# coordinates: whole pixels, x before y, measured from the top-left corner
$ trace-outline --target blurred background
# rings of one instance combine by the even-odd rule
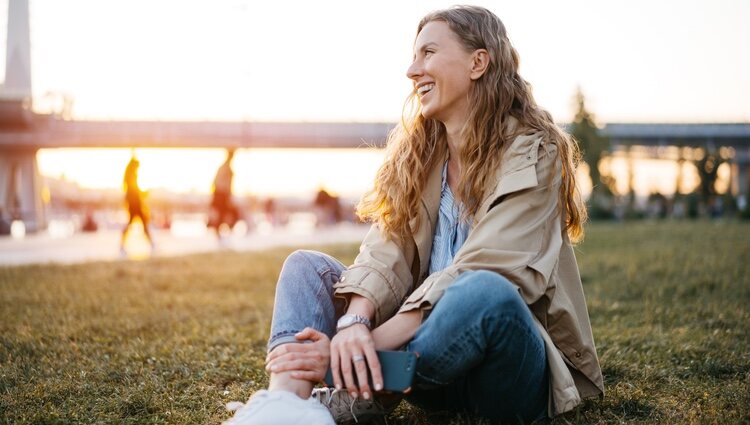
[[[0,251],[5,262],[28,262],[49,247],[49,259],[57,259],[66,246],[85,246],[88,258],[146,255],[141,224],[124,239],[120,235],[129,218],[125,170],[132,157],[139,161],[136,189],[156,245],[166,254],[187,243],[195,247],[250,247],[272,238],[322,235],[323,228],[356,241],[365,229],[353,216],[355,202],[370,185],[382,158],[382,146],[389,129],[398,121],[412,83],[406,78],[417,23],[427,11],[452,5],[442,1],[320,2],[182,1],[0,0],[0,66],[6,73],[0,96]],[[643,1],[615,2],[477,1],[501,17],[521,58],[521,75],[533,85],[537,102],[580,141],[585,162],[579,171],[592,218],[613,220],[722,218],[748,216],[750,141],[750,57],[745,53],[750,35],[750,3],[743,1]],[[218,173],[229,150],[233,150],[230,197],[235,217],[215,220]]]

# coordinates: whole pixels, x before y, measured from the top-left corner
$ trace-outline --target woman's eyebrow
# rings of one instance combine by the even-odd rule
[[[423,51],[429,47],[435,47],[439,45],[435,42],[428,42],[418,48],[419,51]]]

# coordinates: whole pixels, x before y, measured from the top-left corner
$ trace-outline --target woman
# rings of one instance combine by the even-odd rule
[[[420,22],[414,47],[414,59],[406,74],[413,81],[412,112],[389,137],[386,158],[377,175],[374,187],[358,205],[358,214],[374,222],[353,265],[348,268],[324,254],[300,250],[289,257],[282,270],[277,289],[267,365],[271,377],[269,389],[256,393],[234,418],[235,423],[323,423],[344,422],[370,412],[383,413],[382,378],[375,350],[405,349],[420,354],[410,401],[424,408],[468,412],[493,421],[531,421],[572,410],[586,396],[603,394],[602,379],[571,241],[581,240],[586,213],[574,178],[578,152],[574,141],[557,128],[548,113],[536,106],[529,86],[518,74],[518,57],[499,18],[481,7],[460,6],[431,13]],[[323,377],[329,363],[337,391],[312,389]],[[375,388],[365,383],[369,367]]]

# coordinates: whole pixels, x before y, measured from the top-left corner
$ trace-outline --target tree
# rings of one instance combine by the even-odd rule
[[[589,167],[589,174],[593,186],[598,186],[601,182],[601,175],[598,166],[600,160],[603,152],[608,148],[607,140],[600,135],[597,127],[594,121],[594,116],[586,109],[584,96],[580,88],[578,88],[575,98],[577,109],[572,125],[571,132],[577,141],[582,154],[583,160]]]
[[[711,216],[719,212],[713,211],[716,207],[717,193],[715,186],[718,176],[718,170],[720,165],[728,160],[721,155],[714,149],[708,149],[704,151],[702,156],[694,162],[700,177],[700,185],[698,189],[703,206],[709,211],[707,211]]]
[[[603,153],[609,150],[609,140],[600,134],[595,122],[593,114],[586,109],[584,96],[579,86],[575,96],[577,110],[571,128],[571,133],[578,142],[582,154],[582,158],[589,168],[589,174],[592,184],[592,191],[589,201],[591,218],[612,217],[613,192],[614,181],[611,176],[602,176],[599,170],[599,166]]]

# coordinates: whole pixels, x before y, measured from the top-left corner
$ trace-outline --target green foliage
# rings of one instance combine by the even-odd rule
[[[606,219],[613,218],[614,202],[613,188],[615,183],[613,176],[602,175],[599,169],[599,164],[603,154],[609,150],[609,140],[600,134],[593,115],[586,109],[584,95],[579,87],[575,99],[577,108],[575,117],[571,126],[571,134],[577,140],[582,156],[582,160],[589,166],[589,174],[593,187],[588,206],[589,216],[593,219]]]
[[[703,151],[703,155],[694,162],[700,178],[700,184],[698,189],[704,202],[708,203],[710,199],[717,194],[715,187],[715,184],[718,177],[718,170],[721,164],[728,161],[720,155],[718,151],[714,150]]]
[[[608,187],[602,179],[598,166],[604,152],[608,151],[609,147],[609,142],[607,138],[601,135],[595,121],[593,114],[586,109],[585,102],[585,98],[580,88],[579,88],[575,96],[575,100],[577,108],[576,113],[571,128],[571,133],[577,141],[582,154],[582,159],[589,167],[589,173],[593,186],[605,185],[603,189]]]
[[[288,248],[260,253],[222,253],[138,262],[95,263],[69,266],[48,265],[0,268],[0,423],[218,423],[231,415],[223,408],[228,401],[245,399],[268,383],[263,364],[276,280]],[[589,226],[586,242],[576,248],[595,337],[605,377],[606,398],[586,401],[579,409],[552,420],[552,424],[587,423],[740,423],[750,421],[750,337],[748,333],[750,290],[747,277],[750,273],[750,223],[686,221],[682,222],[597,223]],[[474,418],[420,410],[404,402],[389,418],[390,424],[475,424]],[[358,249],[350,245],[324,249],[346,263],[351,262]]]

